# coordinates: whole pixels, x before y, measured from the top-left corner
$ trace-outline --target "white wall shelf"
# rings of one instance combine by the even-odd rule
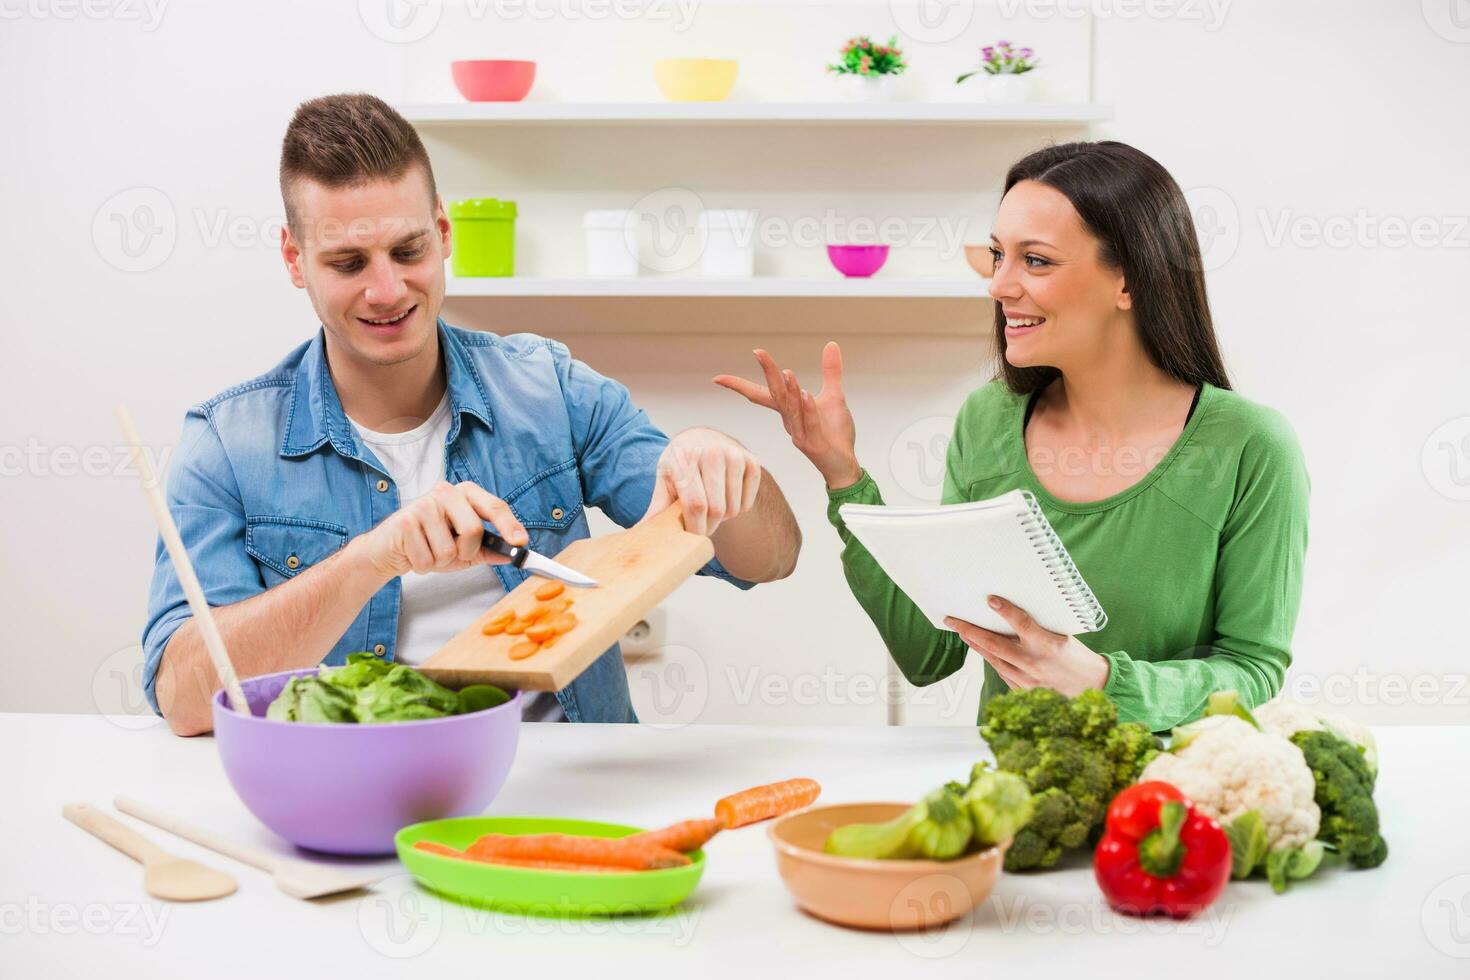
[[[684,124],[760,124],[937,125],[1082,126],[1112,118],[1111,105],[1086,103],[1046,104],[930,103],[912,102],[872,103],[776,103],[740,102],[678,103],[468,103],[402,104],[395,107],[414,125],[455,126],[521,124],[601,125]]]
[[[928,279],[891,277],[811,279],[764,277],[745,278],[639,277],[622,279],[521,277],[450,278],[446,284],[446,297],[457,298],[520,297],[529,298],[605,297],[703,297],[868,298],[988,299],[988,281],[977,277],[966,279]]]

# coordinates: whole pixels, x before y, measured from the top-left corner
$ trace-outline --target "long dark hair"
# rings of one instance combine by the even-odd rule
[[[1032,180],[1056,189],[1068,198],[1086,226],[1100,242],[1100,256],[1107,265],[1121,270],[1128,287],[1141,342],[1152,361],[1167,374],[1192,386],[1206,382],[1227,390],[1230,385],[1212,324],[1195,227],[1182,191],[1164,167],[1136,148],[1114,141],[1068,143],[1044,148],[1017,161],[1006,174],[1005,193],[1022,180]],[[999,375],[1013,392],[1026,395],[1043,388],[1061,374],[1051,366],[1015,367],[1006,360],[1005,314],[997,302],[994,321]]]

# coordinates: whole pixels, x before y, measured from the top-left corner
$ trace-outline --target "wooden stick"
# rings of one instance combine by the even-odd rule
[[[226,692],[229,703],[236,713],[250,715],[249,707],[218,628],[187,552],[127,407],[119,404],[115,410],[134,461],[142,478],[143,488],[152,508],[160,531],[194,616],[203,641]]]

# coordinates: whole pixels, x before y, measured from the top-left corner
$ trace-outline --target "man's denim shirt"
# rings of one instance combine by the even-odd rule
[[[327,366],[322,331],[269,372],[189,410],[167,480],[168,502],[211,607],[234,604],[304,573],[399,509],[398,489],[369,448],[361,444],[345,415]],[[446,480],[473,481],[504,500],[529,532],[531,548],[550,556],[589,534],[584,508],[594,505],[625,528],[641,518],[651,500],[657,461],[669,438],[632,404],[627,388],[573,359],[564,344],[530,334],[502,336],[450,327],[440,319],[438,328],[452,418],[446,441]],[[615,645],[557,696],[571,722],[635,722],[621,654]],[[156,675],[167,642],[191,612],[162,539],[157,545],[144,640],[144,690],[156,712]],[[395,577],[365,605],[322,663],[339,666],[351,651],[372,651],[391,662],[398,633],[401,585]],[[501,565],[477,567],[457,574],[497,575],[508,592],[527,576],[517,568]],[[702,571],[748,589],[713,559]]]

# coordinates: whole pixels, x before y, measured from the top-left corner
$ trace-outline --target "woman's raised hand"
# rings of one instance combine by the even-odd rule
[[[835,342],[829,342],[823,350],[822,363],[823,387],[815,396],[799,386],[793,371],[780,369],[766,351],[757,348],[754,354],[764,374],[765,385],[729,375],[715,376],[714,382],[739,394],[755,404],[778,412],[793,443],[820,471],[830,489],[840,489],[858,482],[862,472],[855,455],[855,427],[842,390],[842,359],[840,349]]]

